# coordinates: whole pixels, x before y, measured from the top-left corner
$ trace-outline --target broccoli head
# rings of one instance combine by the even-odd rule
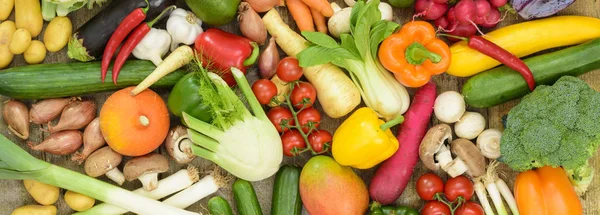
[[[588,86],[585,82],[578,78],[570,76],[563,76],[552,86],[539,86],[531,93],[523,98],[520,103],[509,112],[506,121],[506,127],[501,140],[500,150],[502,156],[498,159],[505,163],[515,170],[524,171],[543,166],[563,166],[579,193],[583,193],[593,175],[593,170],[586,161],[593,156],[600,144],[600,94]]]

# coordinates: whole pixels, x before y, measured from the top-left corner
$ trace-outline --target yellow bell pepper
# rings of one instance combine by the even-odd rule
[[[363,107],[354,112],[351,116],[342,123],[335,132],[332,141],[332,153],[335,160],[340,164],[346,166],[350,166],[360,169],[368,169],[382,162],[393,155],[399,147],[399,143],[397,139],[392,133],[389,128],[400,123],[405,119],[401,116],[386,123],[380,119],[375,111],[367,107]]]
[[[484,37],[494,43],[510,52],[518,57],[524,57],[543,50],[559,47],[579,44],[600,37],[600,19],[591,17],[577,16],[558,16],[554,17],[524,22],[504,27],[488,33]],[[452,56],[450,66],[447,71],[448,74],[460,77],[468,77],[500,65],[501,63],[475,50],[468,47],[466,41],[462,41],[450,46]]]

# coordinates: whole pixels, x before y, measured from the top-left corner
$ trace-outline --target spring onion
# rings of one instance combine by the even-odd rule
[[[477,196],[480,203],[484,210],[486,215],[495,215],[495,214],[492,208],[488,199],[487,198],[487,193],[483,184],[481,178],[477,178],[473,181],[475,181],[474,186],[474,190]]]
[[[189,212],[151,199],[134,193],[124,189],[82,174],[77,172],[54,165],[38,159],[34,157],[12,142],[4,136],[0,134],[0,179],[17,180],[30,179],[55,186],[78,193],[108,203],[118,206],[139,214],[150,215],[162,215],[166,214],[175,215],[198,215],[198,213]]]
[[[503,203],[502,197],[498,188],[496,184],[496,182],[499,178],[497,173],[496,171],[498,164],[496,161],[492,161],[488,166],[488,168],[486,174],[483,179],[486,189],[489,194],[490,198],[491,198],[495,208],[498,215],[508,215],[507,211]]]

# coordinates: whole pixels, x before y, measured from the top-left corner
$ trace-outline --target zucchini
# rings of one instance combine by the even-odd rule
[[[254,189],[251,183],[245,180],[239,179],[234,182],[233,187],[234,200],[237,208],[238,213],[241,215],[262,215],[262,211],[259,203]]]
[[[567,48],[554,52],[533,57],[524,60],[532,72],[537,85],[550,85],[563,76],[577,76],[600,68],[600,39],[597,39],[575,46]],[[462,93],[468,105],[478,108],[485,108],[494,106],[500,104],[522,97],[530,92],[524,79],[515,71],[505,66],[501,66],[476,75],[469,79],[463,86]]]
[[[44,64],[15,67],[0,71],[0,95],[20,99],[35,99],[56,98],[89,94],[116,90],[131,86],[135,86],[147,77],[156,68],[153,63],[149,61],[129,60],[123,67],[120,72],[118,85],[115,85],[111,82],[102,83],[100,79],[100,66],[101,62],[77,63]],[[174,86],[181,77],[185,74],[182,70],[178,70],[164,77],[152,86],[157,88]]]
[[[271,215],[300,215],[302,210],[302,203],[299,191],[299,186],[300,168],[288,165],[283,165],[279,170],[276,175],[273,190],[271,211]]]
[[[233,215],[233,212],[228,202],[223,198],[219,196],[216,196],[211,198],[208,202],[208,206],[209,214],[212,215]]]

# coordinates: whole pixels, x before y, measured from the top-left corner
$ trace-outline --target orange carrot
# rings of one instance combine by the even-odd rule
[[[327,34],[328,31],[326,22],[325,18],[320,12],[316,10],[311,8],[311,13],[314,20],[315,26],[316,24],[317,31],[322,33]]]
[[[316,10],[320,12],[323,16],[327,17],[331,17],[334,13],[334,12],[328,0],[302,0],[303,2],[311,8]]]
[[[315,30],[311,13],[310,8],[300,0],[286,0],[287,6],[298,27],[301,31],[309,31],[314,32]]]

